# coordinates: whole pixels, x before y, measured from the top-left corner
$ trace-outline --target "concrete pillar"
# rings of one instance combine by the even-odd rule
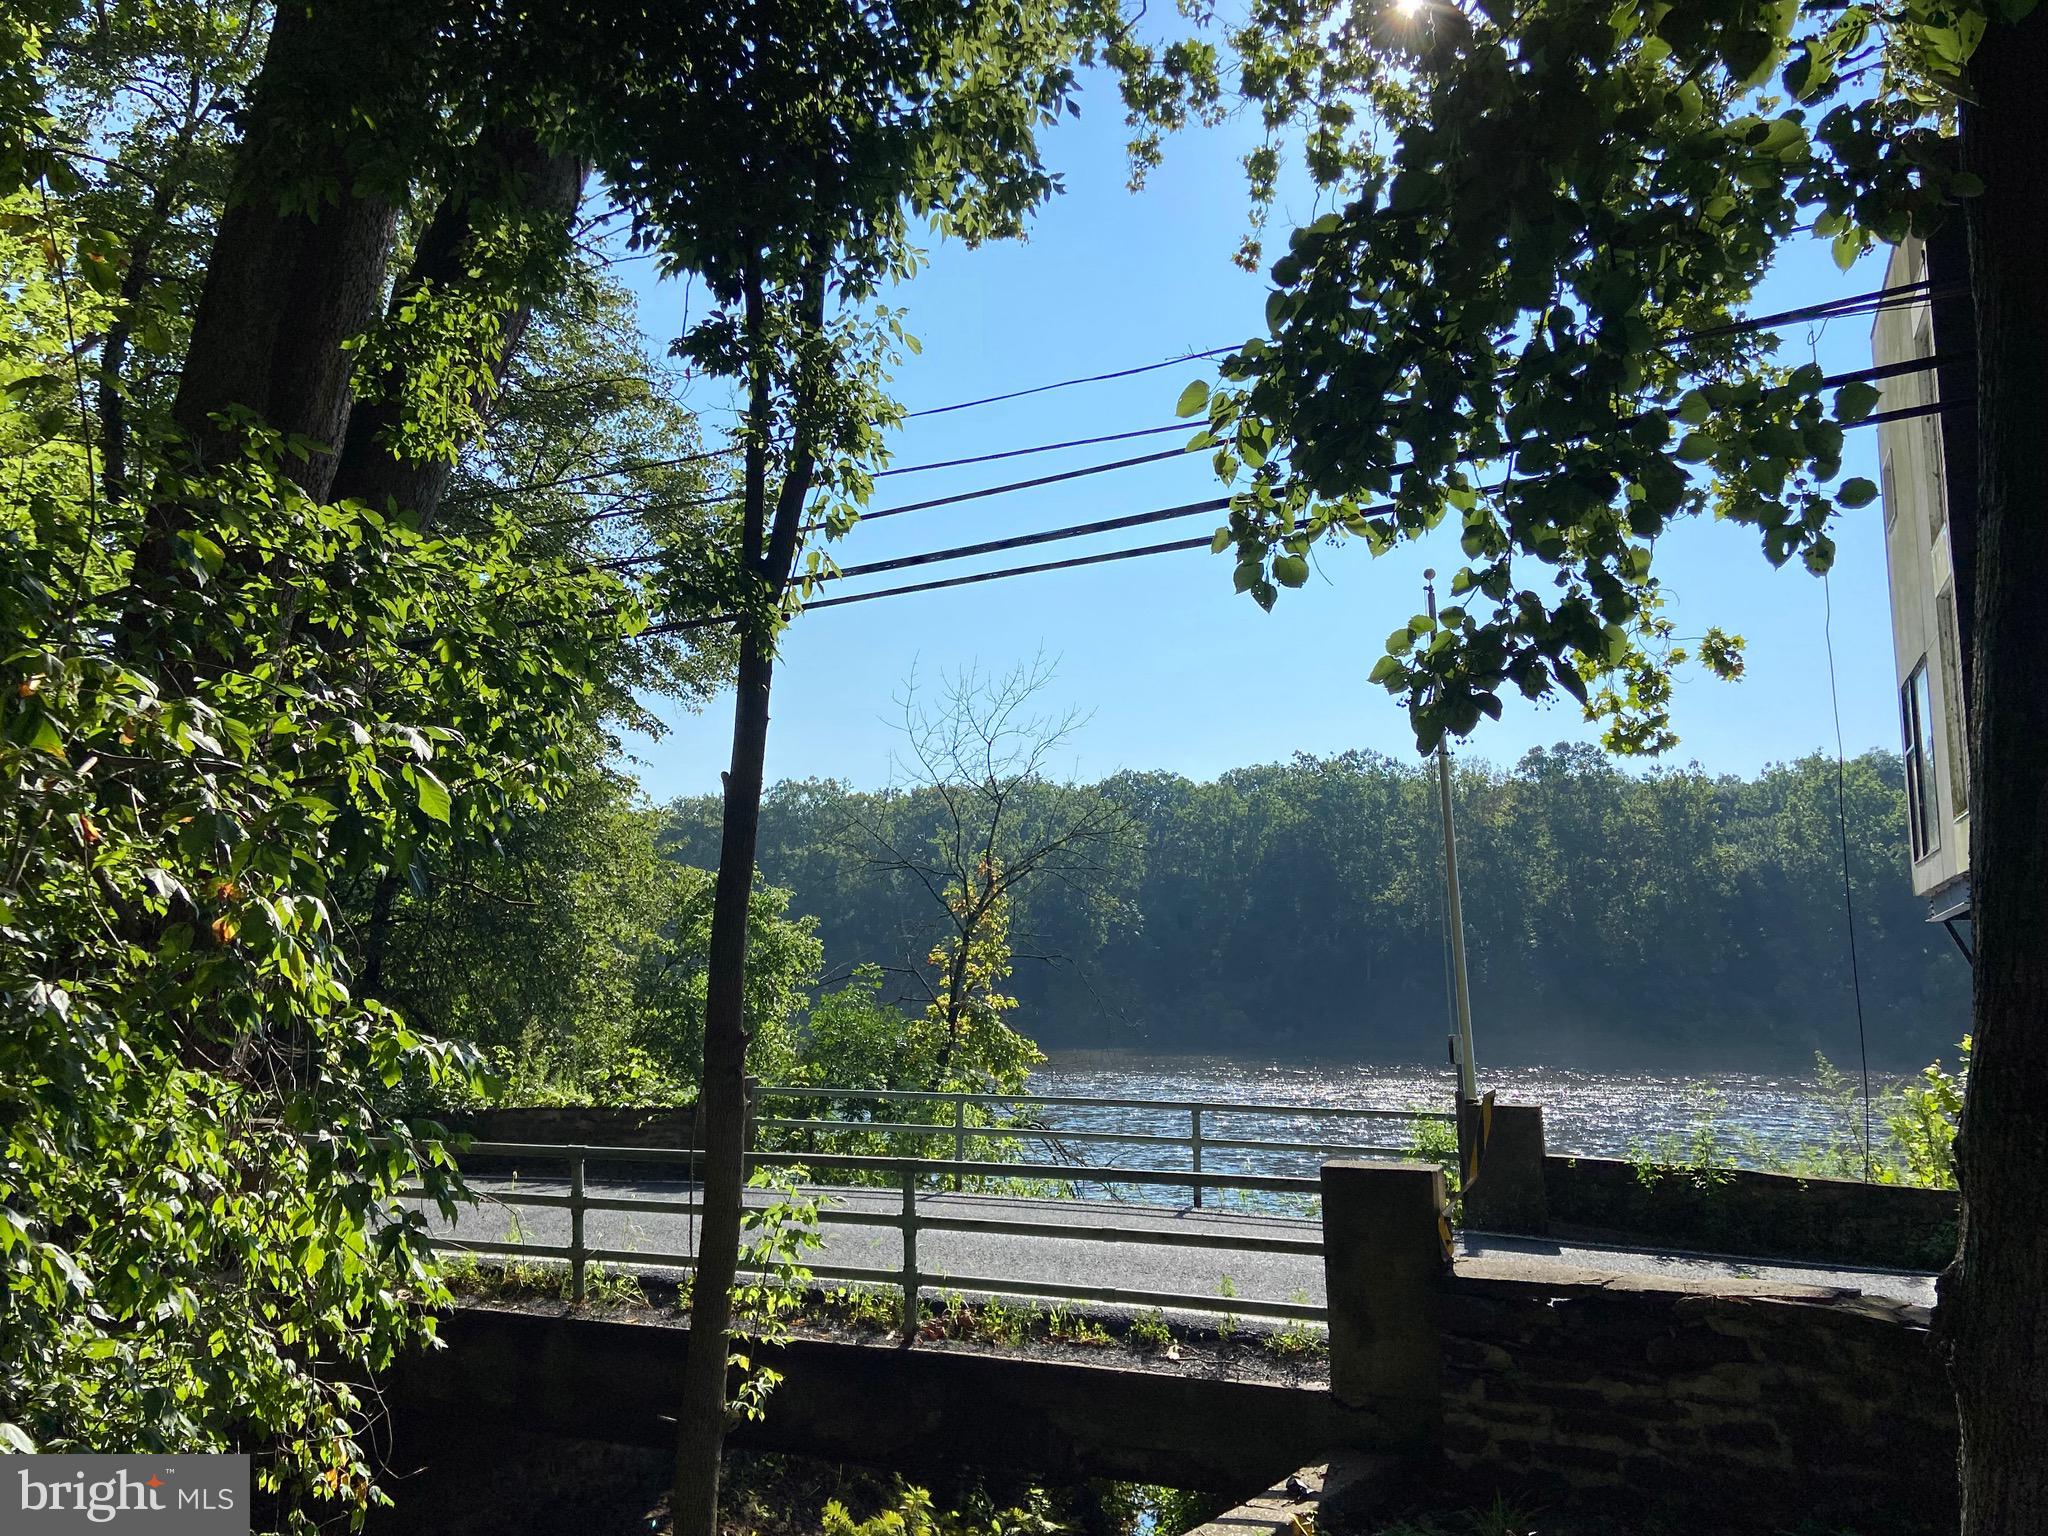
[[[1539,1236],[1549,1233],[1543,1116],[1541,1105],[1467,1104],[1461,1107],[1461,1166],[1467,1171],[1462,1196],[1462,1226],[1476,1231]]]
[[[1444,1175],[1434,1163],[1345,1160],[1325,1163],[1321,1172],[1326,1282],[1330,1335],[1332,1391],[1339,1402],[1372,1414],[1374,1449],[1426,1451],[1436,1448],[1441,1432],[1441,1347],[1436,1321],[1437,1292],[1449,1268]]]

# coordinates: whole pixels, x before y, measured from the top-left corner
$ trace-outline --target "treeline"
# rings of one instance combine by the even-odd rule
[[[1471,760],[1457,767],[1455,791],[1474,999],[1488,1060],[1580,1066],[1801,1068],[1816,1050],[1854,1060],[1858,1031],[1844,907],[1835,761],[1817,754],[1746,779],[1686,769],[1627,774],[1591,747],[1534,750],[1508,771]],[[1098,868],[1022,885],[1012,923],[1019,1027],[1048,1048],[1129,1047],[1165,1053],[1211,1051],[1403,1061],[1441,1059],[1447,1025],[1440,838],[1434,771],[1368,752],[1247,767],[1202,784],[1171,773],[1124,773],[1095,786],[1129,816],[1131,833]],[[948,811],[933,790],[862,792],[833,781],[781,783],[765,802],[760,867],[818,925],[829,981],[862,962],[885,966],[905,1002],[922,1005],[917,972],[943,926],[944,912],[899,855],[941,837]],[[1906,1069],[1949,1051],[1967,1027],[1968,968],[1908,887],[1902,770],[1896,755],[1872,751],[1845,765],[1848,851],[1865,1027],[1874,1063]],[[664,837],[670,856],[693,866],[716,863],[717,801],[699,796],[672,804]]]

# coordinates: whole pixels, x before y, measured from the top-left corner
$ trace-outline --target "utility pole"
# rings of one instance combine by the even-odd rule
[[[1452,1044],[1457,1067],[1461,1105],[1476,1102],[1478,1096],[1474,1058],[1469,987],[1453,813],[1452,775],[1447,733],[1441,736],[1436,750],[1446,883],[1446,915],[1450,949],[1456,1032]],[[1424,572],[1428,616],[1434,621],[1437,611],[1433,568]]]

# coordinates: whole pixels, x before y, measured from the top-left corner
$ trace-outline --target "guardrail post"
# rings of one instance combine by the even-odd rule
[[[1442,1427],[1441,1346],[1436,1317],[1438,1291],[1450,1267],[1442,1168],[1427,1162],[1339,1160],[1322,1167],[1323,1233],[1333,1395],[1344,1405],[1368,1411],[1375,1417],[1372,1432],[1385,1449],[1429,1450],[1439,1442]]]
[[[955,1193],[962,1190],[962,1175],[959,1166],[966,1161],[966,1122],[967,1100],[964,1092],[953,1094],[954,1106],[954,1158],[955,1166],[952,1176],[952,1187]]]
[[[1191,1172],[1201,1174],[1203,1166],[1203,1106],[1197,1105],[1190,1108],[1191,1130]],[[1203,1207],[1203,1184],[1198,1180],[1192,1186],[1194,1208]]]
[[[914,1343],[918,1331],[920,1279],[918,1268],[917,1241],[916,1174],[907,1170],[903,1175],[902,1242],[903,1255],[902,1278],[903,1291],[901,1325],[905,1346]]]
[[[586,1270],[584,1225],[585,1213],[584,1207],[586,1162],[585,1156],[580,1152],[570,1158],[570,1258],[572,1302],[580,1306],[586,1299]]]

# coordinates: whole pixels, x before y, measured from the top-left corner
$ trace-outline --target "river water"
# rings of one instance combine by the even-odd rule
[[[1480,1085],[1504,1102],[1542,1104],[1550,1152],[1624,1158],[1711,1127],[1722,1155],[1753,1165],[1791,1158],[1814,1146],[1841,1145],[1860,1134],[1860,1105],[1831,1101],[1811,1077],[1726,1073],[1705,1077],[1518,1067],[1483,1073]],[[1315,1115],[1312,1107],[1447,1110],[1455,1083],[1447,1066],[1395,1067],[1205,1056],[1161,1057],[1113,1052],[1059,1054],[1032,1075],[1028,1088],[1038,1095],[1304,1106],[1294,1115],[1229,1115],[1205,1110],[1204,1135],[1211,1138],[1407,1142],[1413,1131],[1401,1122],[1361,1121]],[[1079,1129],[1143,1130],[1183,1137],[1189,1131],[1187,1112],[1070,1108],[1045,1112],[1051,1123]],[[1204,1165],[1294,1172],[1314,1159],[1243,1153],[1234,1163],[1217,1151]],[[1143,1158],[1125,1155],[1126,1165],[1176,1166],[1150,1147]],[[1891,1080],[1872,1078],[1871,1092],[1880,1094]]]

